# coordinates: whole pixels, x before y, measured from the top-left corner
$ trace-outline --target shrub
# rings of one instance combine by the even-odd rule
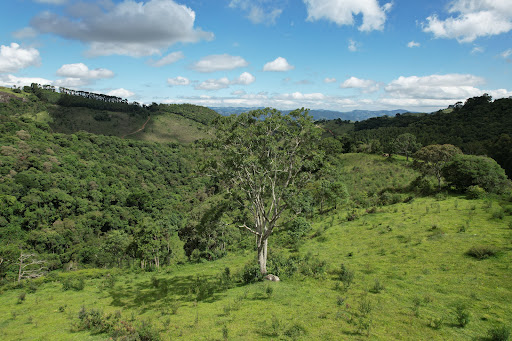
[[[469,322],[470,316],[468,309],[467,311],[467,305],[461,302],[458,302],[455,306],[454,312],[458,326],[462,328],[466,326]]]
[[[487,336],[487,340],[492,341],[505,341],[509,340],[510,336],[510,328],[507,327],[503,325],[499,325],[492,328],[488,330]]]
[[[431,328],[434,329],[440,329],[443,323],[444,319],[441,317],[431,317],[429,320],[427,325]]]
[[[499,192],[506,187],[507,179],[505,172],[497,162],[491,158],[485,156],[467,155],[456,155],[451,162],[446,165],[443,169],[443,175],[448,182],[460,190],[465,190],[472,186],[479,186],[489,192]]]
[[[350,270],[343,264],[342,263],[340,268],[339,275],[339,280],[343,282],[344,286],[346,289],[352,284],[354,277],[354,272]]]
[[[26,296],[26,292],[21,292],[18,297],[18,299],[17,303],[20,304],[24,301],[25,301]]]
[[[466,190],[466,195],[468,199],[477,199],[484,198],[486,194],[486,192],[484,189],[477,185],[473,185],[475,186],[469,186]]]
[[[466,253],[467,255],[480,260],[496,256],[498,252],[498,251],[495,247],[489,246],[485,246],[479,245],[481,246],[475,246],[469,249]]]
[[[254,262],[250,262],[245,265],[242,271],[241,276],[241,280],[243,284],[248,284],[256,282],[260,280],[261,280],[261,273],[258,264]]]
[[[374,284],[370,289],[369,291],[376,294],[381,292],[384,288],[383,284],[382,284],[378,278],[376,278]]]

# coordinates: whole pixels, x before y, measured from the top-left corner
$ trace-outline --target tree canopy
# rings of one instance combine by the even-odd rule
[[[213,162],[212,167],[218,177],[227,185],[230,196],[250,212],[250,217],[240,222],[241,226],[257,236],[258,259],[261,273],[266,274],[267,245],[268,239],[282,214],[288,207],[288,198],[298,194],[312,176],[322,155],[315,146],[321,134],[321,130],[317,128],[307,110],[299,109],[285,115],[274,109],[267,108],[235,116],[231,116],[220,120],[217,129],[215,144],[222,155]]]

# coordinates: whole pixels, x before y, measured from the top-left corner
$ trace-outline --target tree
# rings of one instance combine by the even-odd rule
[[[21,252],[17,262],[18,268],[18,283],[20,283],[21,279],[30,278],[35,278],[40,277],[44,275],[47,269],[45,265],[47,261],[37,259],[36,255],[34,254],[25,253]]]
[[[398,136],[393,142],[393,152],[398,154],[405,155],[408,162],[409,156],[420,148],[421,146],[416,140],[416,136],[409,133],[405,133]]]
[[[502,167],[493,159],[485,156],[467,155],[456,155],[443,169],[443,175],[448,182],[460,190],[464,190],[471,186],[479,186],[489,192],[498,192],[506,188],[507,181],[507,177]]]
[[[446,163],[452,160],[455,155],[462,154],[462,151],[458,147],[448,144],[442,145],[432,145],[426,146],[417,151],[414,156],[419,160],[424,161],[417,164],[417,165],[420,170],[425,175],[429,174],[433,175],[437,178],[438,182],[438,187],[441,188],[442,170]]]
[[[285,115],[274,109],[267,108],[221,119],[218,124],[214,143],[220,150],[220,157],[212,159],[211,168],[219,178],[227,184],[230,197],[250,211],[249,218],[242,220],[240,227],[245,228],[256,236],[259,267],[262,274],[266,274],[267,248],[269,238],[283,212],[289,207],[289,198],[297,195],[311,178],[322,155],[315,146],[321,136],[321,130],[317,128],[307,110],[299,109]]]

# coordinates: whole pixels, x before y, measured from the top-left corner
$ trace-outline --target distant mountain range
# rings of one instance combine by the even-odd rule
[[[310,113],[316,121],[323,119],[330,120],[339,118],[343,120],[360,121],[373,117],[388,116],[395,116],[397,113],[402,114],[410,112],[410,111],[402,109],[398,109],[394,110],[380,110],[376,111],[364,110],[355,110],[348,112],[344,112],[328,110],[310,110]],[[227,116],[233,114],[237,114],[263,108],[253,107],[209,107],[213,110],[224,116]],[[283,113],[287,113],[291,110],[282,110]]]

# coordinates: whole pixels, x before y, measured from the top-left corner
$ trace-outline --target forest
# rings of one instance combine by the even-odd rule
[[[222,339],[455,339],[508,340],[512,321],[511,233],[512,225],[512,99],[493,100],[486,94],[431,114],[400,114],[354,122],[337,120],[314,122],[307,109],[298,109],[287,114],[269,108],[224,118],[208,108],[187,104],[160,104],[142,105],[110,96],[67,90],[56,92],[54,88],[34,84],[30,87],[0,90],[7,95],[0,103],[0,303],[0,337],[6,340],[43,338],[104,340],[107,336],[118,340]],[[186,144],[159,137],[158,141],[145,140],[138,135],[93,133],[118,116],[133,118],[132,132],[150,118],[155,125],[179,119],[198,129]],[[78,111],[89,119],[69,130],[74,113]],[[280,282],[262,281],[267,273],[281,278]],[[253,321],[247,329],[243,321]]]

